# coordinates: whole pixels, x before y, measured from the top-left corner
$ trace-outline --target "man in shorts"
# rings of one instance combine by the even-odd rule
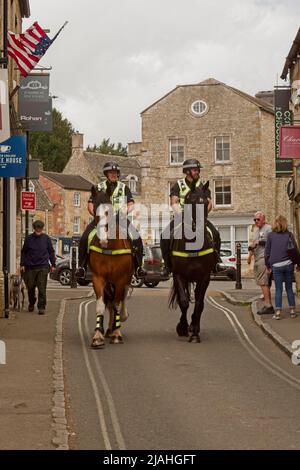
[[[270,290],[269,275],[265,262],[264,255],[267,236],[272,230],[271,226],[268,224],[266,224],[264,212],[259,211],[255,213],[254,218],[255,225],[257,229],[254,240],[247,249],[252,252],[254,256],[254,274],[257,285],[260,286],[263,295],[264,305],[257,313],[261,315],[264,314],[274,314],[274,309],[272,305],[271,298]]]

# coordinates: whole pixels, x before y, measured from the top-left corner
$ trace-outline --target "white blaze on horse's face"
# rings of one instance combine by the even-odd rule
[[[97,207],[96,215],[99,216],[99,221],[97,225],[97,235],[100,241],[101,246],[103,247],[107,247],[108,243],[108,222],[109,214],[111,209],[110,205],[106,204],[100,204],[98,208]]]

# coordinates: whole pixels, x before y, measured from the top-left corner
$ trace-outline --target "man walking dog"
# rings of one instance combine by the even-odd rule
[[[38,300],[37,304],[38,312],[41,316],[45,313],[46,305],[46,297],[47,277],[51,266],[51,272],[55,267],[55,253],[49,236],[43,232],[44,224],[41,220],[36,220],[33,224],[33,233],[26,237],[21,253],[21,273],[24,272],[24,279],[28,292],[29,306],[27,311],[33,312],[36,301],[36,287],[38,290]]]

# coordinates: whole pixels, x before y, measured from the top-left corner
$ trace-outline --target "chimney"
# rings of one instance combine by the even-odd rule
[[[83,140],[84,134],[82,134],[78,132],[77,132],[73,134],[72,135],[72,151],[76,149],[83,149]]]

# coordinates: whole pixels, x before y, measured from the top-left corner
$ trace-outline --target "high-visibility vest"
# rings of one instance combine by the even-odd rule
[[[113,209],[116,214],[125,203],[126,205],[126,197],[125,192],[126,186],[123,182],[118,181],[115,189],[113,193],[110,198]],[[98,190],[106,192],[107,188],[107,181],[103,181],[97,185]]]
[[[188,185],[185,178],[178,180],[177,183],[178,184],[180,189],[179,196],[179,204],[182,211],[184,208],[184,203],[186,195],[191,191],[191,189]],[[198,187],[204,186],[200,179],[198,179],[195,186]]]

